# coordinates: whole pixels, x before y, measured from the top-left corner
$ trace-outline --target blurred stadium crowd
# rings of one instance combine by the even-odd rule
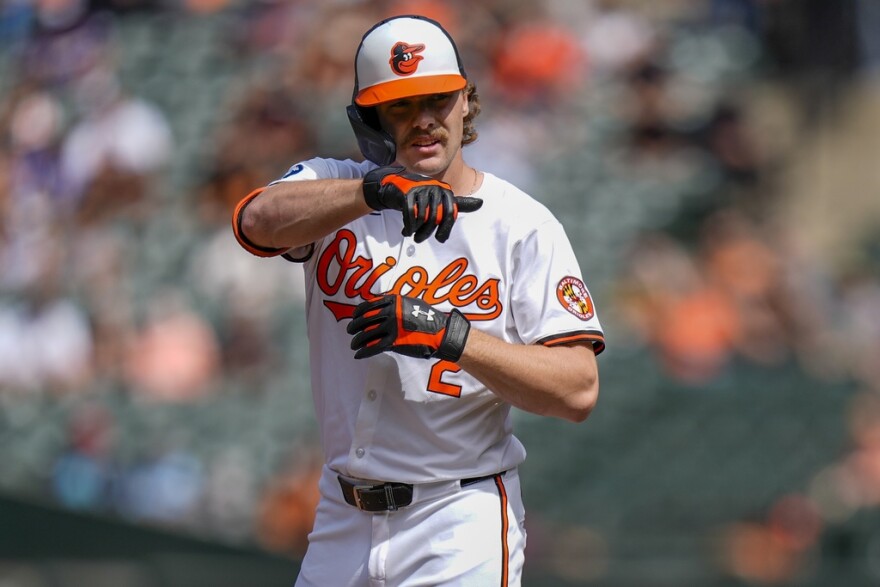
[[[781,436],[780,455],[822,448],[774,470],[787,472],[776,485],[761,484],[759,469],[740,462],[737,506],[715,511],[702,538],[714,545],[704,565],[743,581],[778,585],[810,574],[830,528],[880,504],[880,214],[876,162],[850,172],[848,154],[820,151],[830,129],[849,121],[853,133],[877,131],[880,10],[867,1],[723,0],[462,1],[9,0],[0,7],[0,450],[4,458],[0,489],[91,511],[299,555],[311,521],[318,456],[311,415],[301,273],[285,262],[256,260],[237,247],[228,224],[232,207],[248,191],[281,175],[290,164],[313,155],[360,158],[342,107],[351,99],[353,53],[362,32],[383,16],[416,11],[438,19],[453,32],[482,98],[478,141],[464,152],[470,163],[509,179],[549,205],[566,225],[608,332],[600,408],[585,427],[575,454],[604,453],[604,465],[577,483],[611,486],[595,509],[615,509],[614,495],[663,484],[645,479],[614,487],[621,452],[672,404],[680,411],[663,431],[676,451],[713,439],[711,466],[749,453],[739,445],[765,438],[746,425],[712,437],[718,395],[737,394],[756,428],[795,412],[810,422]],[[536,521],[534,557],[548,573],[584,583],[608,571],[617,517],[586,510],[578,524],[549,522],[566,541],[568,559],[552,556]],[[559,462],[532,441],[533,491],[577,462]],[[819,145],[821,170],[841,159],[847,194],[815,182],[828,176],[809,164],[809,146]],[[717,474],[699,469],[666,484],[664,495],[686,501],[692,480]],[[558,425],[519,415],[526,435],[545,439]],[[756,388],[780,372],[794,373],[791,394]],[[644,469],[654,458],[641,452],[634,466]],[[675,532],[666,518],[653,530]]]

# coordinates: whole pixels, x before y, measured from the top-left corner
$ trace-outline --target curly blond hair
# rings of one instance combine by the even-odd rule
[[[473,143],[478,137],[478,133],[475,128],[474,120],[479,114],[481,110],[479,98],[474,82],[468,81],[464,90],[469,104],[469,113],[464,119],[464,124],[462,144],[465,145]]]

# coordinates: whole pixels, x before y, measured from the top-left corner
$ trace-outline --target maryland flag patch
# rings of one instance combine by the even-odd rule
[[[557,298],[565,309],[582,320],[586,321],[594,316],[593,304],[586,287],[580,279],[570,276],[566,276],[558,284],[556,290]]]

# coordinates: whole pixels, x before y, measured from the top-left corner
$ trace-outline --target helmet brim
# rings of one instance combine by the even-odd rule
[[[360,91],[355,98],[355,104],[367,107],[387,102],[415,96],[454,92],[463,89],[467,83],[466,79],[458,74],[423,76],[393,80],[371,86]]]

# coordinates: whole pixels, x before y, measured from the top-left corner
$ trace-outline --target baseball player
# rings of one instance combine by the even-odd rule
[[[357,52],[354,94],[348,114],[365,162],[316,158],[294,164],[282,178],[244,197],[234,213],[233,228],[241,245],[256,256],[280,256],[303,265],[306,276],[312,389],[326,463],[320,483],[321,498],[297,585],[318,587],[424,585],[520,585],[526,536],[517,467],[527,454],[511,430],[510,407],[577,422],[587,418],[599,394],[596,354],[604,348],[603,330],[562,226],[543,205],[497,176],[471,168],[463,159],[462,147],[476,138],[473,121],[480,104],[451,37],[436,21],[409,14],[384,20],[365,33]]]

